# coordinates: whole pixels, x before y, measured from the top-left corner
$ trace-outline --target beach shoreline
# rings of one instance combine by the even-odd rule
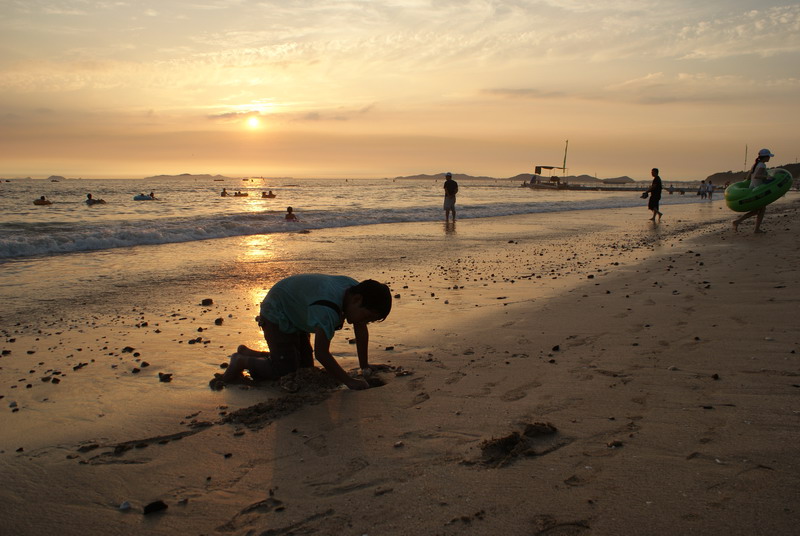
[[[798,440],[798,333],[790,319],[798,298],[798,201],[785,199],[767,212],[765,237],[730,229],[731,213],[717,204],[672,206],[659,227],[648,223],[645,207],[458,221],[451,229],[446,224],[402,224],[353,230],[337,229],[287,237],[302,254],[269,267],[269,259],[243,254],[218,270],[237,268],[238,278],[173,281],[173,286],[102,303],[88,316],[77,303],[69,318],[32,315],[4,331],[2,366],[0,458],[8,483],[0,497],[13,513],[8,521],[15,534],[34,534],[57,528],[64,533],[231,533],[476,534],[686,533],[791,534],[800,516],[792,500],[800,488],[793,446]],[[311,389],[290,395],[274,385],[211,392],[205,383],[238,344],[264,344],[252,318],[269,283],[292,271],[324,271],[387,281],[398,298],[388,320],[371,328],[371,361],[391,365],[383,387],[359,393],[312,383]],[[356,365],[347,329],[335,337],[334,353],[350,369]],[[236,411],[277,399],[286,403],[264,409],[254,425],[237,420]],[[141,516],[143,506],[160,499],[170,507],[162,513]],[[36,503],[49,505],[46,515],[35,511]],[[124,500],[133,504],[129,512],[118,511]],[[173,375],[170,382],[159,382],[158,373]],[[374,250],[374,261],[358,262]]]

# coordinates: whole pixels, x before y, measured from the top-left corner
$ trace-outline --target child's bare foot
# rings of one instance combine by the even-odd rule
[[[739,221],[733,221],[732,224],[734,232],[738,232]]]
[[[209,383],[209,387],[213,390],[221,390],[225,387],[225,383],[222,378],[222,374],[216,373]]]
[[[235,353],[230,356],[230,362],[225,372],[220,379],[225,383],[230,383],[241,382],[245,380],[243,372],[246,367],[247,357],[238,353]]]

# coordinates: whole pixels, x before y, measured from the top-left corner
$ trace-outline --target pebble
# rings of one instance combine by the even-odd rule
[[[168,508],[167,504],[160,500],[152,502],[145,506],[143,512],[144,515],[148,515],[148,514],[164,510]]]
[[[124,501],[119,505],[118,509],[121,511],[126,511],[130,510],[132,506],[130,502],[128,501]]]

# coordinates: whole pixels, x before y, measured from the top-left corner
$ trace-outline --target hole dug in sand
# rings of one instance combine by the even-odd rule
[[[280,388],[289,394],[231,412],[223,418],[222,422],[242,425],[251,428],[258,429],[277,419],[294,412],[303,407],[320,403],[327,399],[335,390],[342,388],[340,383],[321,369],[312,367],[300,369],[296,372],[282,377],[278,382]],[[373,374],[366,378],[371,387],[379,387],[385,385],[385,381]]]

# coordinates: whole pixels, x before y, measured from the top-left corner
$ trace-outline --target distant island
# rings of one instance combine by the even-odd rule
[[[585,175],[555,176],[561,183],[574,184],[594,184],[621,185],[633,183],[638,181],[627,176],[602,179],[583,174]],[[731,184],[745,179],[747,171],[727,171],[725,172],[717,172],[703,179],[717,185]],[[529,173],[518,174],[512,177],[502,178],[453,173],[454,180],[486,180],[520,182],[529,183],[533,175]],[[423,174],[395,177],[391,180],[445,180],[445,172],[436,174]],[[796,178],[800,177],[800,163],[796,164],[782,164],[769,167],[779,167],[787,170]],[[549,176],[539,175],[539,179],[545,182],[549,180]],[[693,182],[699,182],[699,179],[694,181],[667,181],[676,183]],[[652,179],[648,178],[638,182],[649,182]]]
[[[571,183],[591,184],[595,183],[602,184],[626,184],[635,182],[635,180],[627,176],[604,179],[600,179],[587,175],[580,175],[578,176],[560,176],[556,177],[562,182]],[[457,181],[462,180],[489,180],[500,181],[523,182],[530,182],[533,175],[528,173],[519,174],[512,177],[500,178],[484,176],[473,176],[465,174],[453,173],[453,179]],[[437,174],[423,174],[408,176],[402,176],[394,177],[393,180],[445,180],[445,173]],[[549,177],[540,175],[540,180],[548,181]]]
[[[197,174],[184,173],[177,175],[161,175],[146,177],[142,180],[158,180],[181,179],[188,179],[186,178],[194,179],[217,180],[228,180],[232,178],[221,175]]]
[[[650,182],[650,177],[638,181],[628,176],[600,179],[586,174],[578,175],[561,176],[555,175],[551,178],[567,184],[624,185],[639,182]],[[219,182],[233,180],[271,179],[290,180],[294,177],[230,177],[222,175],[181,173],[177,175],[169,175],[165,174],[146,177],[139,180],[177,180],[186,179],[215,181]],[[474,176],[462,173],[454,173],[453,178],[458,181],[482,180],[489,181],[530,182],[534,174],[524,173],[509,177]],[[718,186],[739,182],[745,179],[747,171],[728,171],[713,173],[704,179]],[[445,173],[437,173],[390,177],[384,177],[384,180],[414,180],[445,181]],[[800,177],[800,163],[793,164],[779,164],[770,167],[778,167],[788,170],[796,179]],[[57,182],[64,180],[75,180],[61,175],[50,175],[46,180]],[[10,178],[0,177],[0,181],[32,180],[31,177],[18,177]],[[700,180],[680,181],[669,180],[670,183],[698,183]],[[539,181],[547,182],[551,177],[544,175],[539,175]]]
[[[719,172],[711,175],[706,178],[706,181],[710,181],[714,184],[722,184],[739,182],[744,180],[748,172],[746,171],[739,171],[735,172],[731,171]],[[768,167],[778,167],[789,171],[796,180],[800,173],[800,163],[794,164],[787,164],[772,166]]]

